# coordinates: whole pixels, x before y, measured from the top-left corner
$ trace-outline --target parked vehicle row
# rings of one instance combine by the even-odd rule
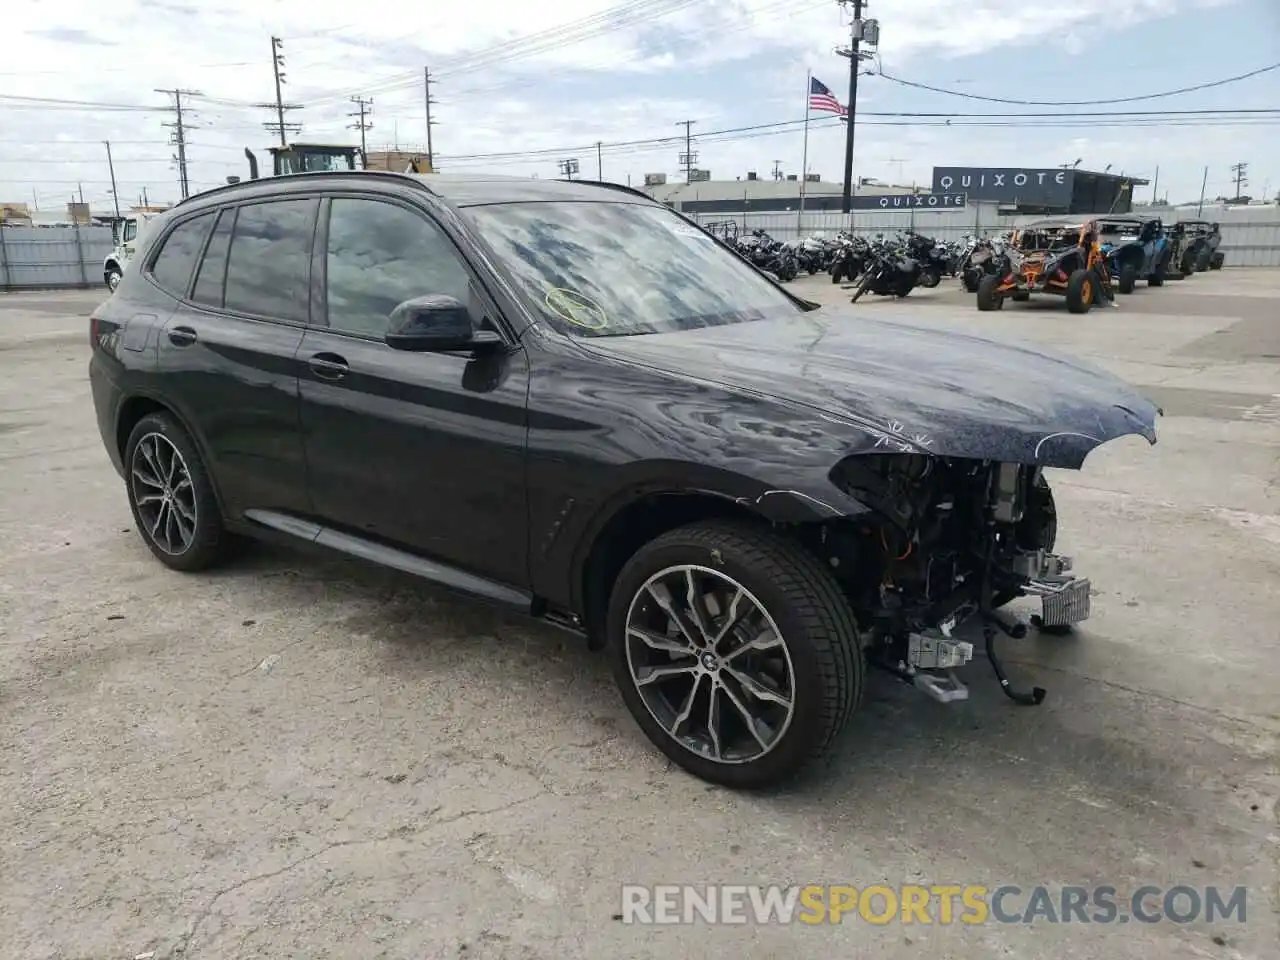
[[[1061,296],[1071,313],[1086,313],[1095,305],[1116,306],[1117,295],[1131,294],[1141,280],[1151,287],[1162,287],[1167,280],[1180,280],[1201,269],[1220,269],[1225,258],[1218,250],[1220,234],[1217,224],[1201,221],[1184,221],[1166,226],[1160,218],[1138,214],[1093,217],[1058,217],[1037,221],[1015,231],[1007,244],[991,245],[991,253],[976,267],[969,268],[961,275],[967,290],[976,278],[975,295],[979,311],[1001,310],[1005,300],[1026,301],[1034,294]]]

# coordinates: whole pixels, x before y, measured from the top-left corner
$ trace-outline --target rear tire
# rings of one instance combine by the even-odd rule
[[[1131,263],[1123,263],[1117,277],[1117,289],[1120,294],[1131,294],[1136,287],[1137,281],[1137,268]]]
[[[857,627],[847,600],[829,570],[800,545],[773,531],[740,523],[719,521],[697,523],[666,533],[642,547],[623,568],[612,590],[607,617],[608,659],[626,705],[647,737],[672,761],[701,779],[735,788],[761,788],[789,778],[828,750],[862,697],[865,671]],[[668,610],[677,611],[694,643],[689,645]],[[702,597],[700,621],[689,605],[690,584],[694,598]],[[726,628],[736,609],[738,627]]]
[[[994,275],[986,275],[978,283],[976,293],[976,301],[978,310],[984,312],[999,310],[1003,308],[1004,296],[997,289],[1001,279]]]
[[[144,417],[133,427],[125,448],[126,489],[132,513],[140,534],[156,558],[172,569],[189,572],[205,569],[221,561],[227,554],[231,539],[223,528],[223,521],[214,488],[196,446],[184,428],[168,413],[153,413]]]
[[[1070,275],[1065,295],[1068,311],[1074,314],[1084,314],[1089,312],[1100,293],[1100,283],[1095,272],[1087,268],[1079,268]]]

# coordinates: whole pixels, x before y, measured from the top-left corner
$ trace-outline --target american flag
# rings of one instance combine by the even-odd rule
[[[811,110],[830,112],[844,117],[847,113],[847,109],[841,105],[831,90],[816,78],[810,77],[810,85],[809,106]]]

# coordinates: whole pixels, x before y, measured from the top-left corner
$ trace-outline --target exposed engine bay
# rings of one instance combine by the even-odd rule
[[[1051,490],[1039,466],[906,454],[853,456],[836,467],[831,480],[870,507],[871,512],[823,527],[820,548],[843,584],[858,616],[868,659],[942,702],[965,699],[968,691],[951,671],[972,659],[973,645],[952,636],[958,626],[976,616],[983,625],[988,657],[1007,695],[1022,703],[1040,703],[1044,690],[1021,693],[1011,688],[995,651],[996,631],[1016,638],[1026,635],[1027,625],[995,612],[1020,596],[1036,596],[1042,604],[1036,626],[1064,629],[1089,617],[1090,581],[1071,575],[1071,559],[1052,553],[1056,538],[1056,514]]]

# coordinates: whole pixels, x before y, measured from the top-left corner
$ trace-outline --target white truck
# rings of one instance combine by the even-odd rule
[[[114,230],[115,246],[104,262],[104,280],[109,289],[114,292],[135,252],[139,238],[149,223],[160,215],[156,212],[144,212],[129,215],[116,223]]]

